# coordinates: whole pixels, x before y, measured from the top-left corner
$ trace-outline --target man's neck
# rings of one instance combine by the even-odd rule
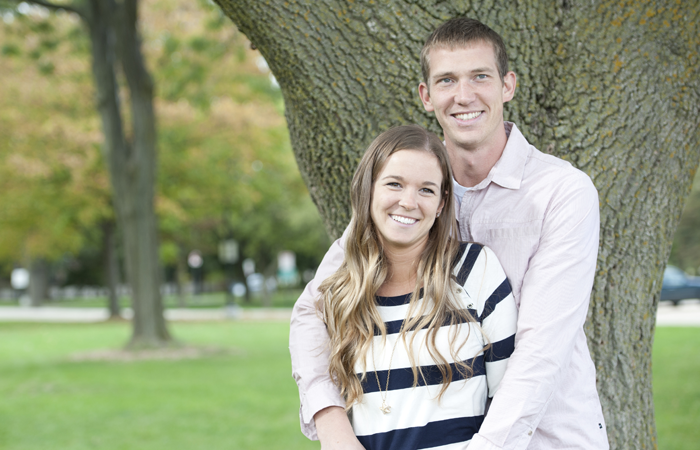
[[[484,180],[503,154],[508,138],[504,129],[503,134],[489,146],[466,147],[460,146],[451,142],[446,138],[446,146],[452,167],[455,180],[461,185],[465,187],[474,187]]]

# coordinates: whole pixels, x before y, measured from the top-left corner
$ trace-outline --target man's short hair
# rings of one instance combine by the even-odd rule
[[[448,20],[437,28],[427,39],[420,53],[420,58],[423,81],[429,86],[428,79],[430,74],[429,59],[429,52],[434,48],[447,48],[451,50],[457,47],[464,47],[480,41],[493,44],[498,70],[502,81],[508,71],[508,58],[505,45],[501,36],[489,27],[477,20],[465,17],[459,17]]]

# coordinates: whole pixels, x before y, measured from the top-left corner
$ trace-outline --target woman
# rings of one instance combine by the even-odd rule
[[[451,170],[446,150],[438,137],[418,126],[402,126],[387,131],[376,138],[364,155],[353,178],[351,196],[353,215],[346,244],[345,260],[337,272],[321,285],[322,298],[319,307],[329,331],[331,352],[329,372],[345,397],[355,433],[366,450],[417,449],[421,448],[464,449],[483,420],[487,401],[496,391],[513,345],[517,312],[508,282],[495,256],[491,251],[476,244],[460,244],[455,238],[458,228],[455,220]]]

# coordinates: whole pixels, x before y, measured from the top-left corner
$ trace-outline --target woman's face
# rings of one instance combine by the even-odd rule
[[[429,152],[421,150],[400,150],[389,157],[374,183],[371,204],[371,217],[386,250],[400,250],[422,248],[427,241],[428,235],[437,215],[445,204],[441,190],[443,176],[437,157]]]

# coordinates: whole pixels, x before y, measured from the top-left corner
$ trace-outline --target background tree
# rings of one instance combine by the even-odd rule
[[[158,117],[159,165],[155,203],[161,239],[160,258],[170,274],[179,266],[186,276],[186,254],[196,248],[205,254],[210,281],[221,281],[222,275],[216,256],[219,240],[232,237],[240,241],[242,257],[252,257],[261,269],[273,269],[279,250],[294,250],[300,269],[314,268],[328,245],[327,236],[296,167],[283,117],[283,99],[263,60],[216,6],[206,1],[147,0],[141,8],[144,57],[155,79],[155,107]],[[103,138],[94,104],[94,90],[90,68],[90,42],[77,15],[24,4],[6,10],[0,25],[0,163],[0,262],[19,263],[28,255],[52,260],[54,273],[69,263],[68,282],[116,283],[118,275],[114,241],[109,180],[99,150]],[[119,315],[116,297],[111,300],[113,315]],[[104,264],[104,275],[93,267]]]
[[[220,240],[233,238],[239,242],[241,258],[253,258],[260,269],[273,268],[280,250],[295,251],[300,268],[315,267],[328,245],[327,236],[298,172],[290,146],[288,132],[284,121],[282,96],[259,52],[251,50],[248,40],[234,28],[220,10],[209,2],[150,1],[143,5],[144,39],[147,44],[146,57],[153,62],[153,72],[159,87],[157,107],[161,124],[159,182],[157,207],[162,238],[161,257],[170,267],[179,266],[181,274],[186,270],[184,255],[194,248],[214,257]],[[206,267],[217,266],[216,258],[209,258]]]
[[[601,205],[601,238],[597,273],[586,328],[590,348],[597,368],[598,384],[612,448],[655,448],[655,434],[651,377],[651,349],[662,271],[669,254],[671,240],[698,161],[700,76],[698,56],[700,5],[696,2],[660,1],[631,2],[526,0],[520,2],[486,1],[375,1],[215,0],[225,12],[266,58],[282,89],[292,143],[299,167],[331,236],[338,236],[350,218],[347,190],[358,157],[372,138],[389,126],[414,122],[440,132],[437,122],[421,108],[416,91],[419,80],[418,52],[425,38],[441,21],[466,14],[485,22],[504,36],[519,83],[515,98],[505,110],[506,118],[517,123],[527,138],[540,149],[567,159],[590,175],[599,189]]]
[[[138,26],[138,0],[77,0],[67,3],[31,0],[19,5],[35,4],[53,11],[69,12],[80,17],[86,26],[90,41],[92,73],[95,88],[96,104],[101,120],[104,139],[102,148],[109,172],[115,212],[122,236],[127,278],[131,287],[134,313],[133,330],[130,346],[158,346],[168,343],[171,339],[165,323],[160,288],[161,275],[158,254],[157,224],[154,208],[154,192],[156,168],[156,129],[153,102],[153,82],[144,63]],[[123,77],[124,87],[119,85],[120,73]],[[122,94],[128,94],[128,98],[122,98]],[[121,107],[126,102],[127,110]]]
[[[36,11],[30,14],[25,4],[24,14],[6,15],[0,26],[0,79],[0,193],[0,261],[19,262],[33,270],[30,279],[33,304],[38,305],[45,298],[48,286],[49,268],[58,265],[66,254],[75,254],[101,240],[98,229],[100,222],[112,220],[108,179],[103,169],[104,163],[98,150],[100,139],[91,92],[83,88],[89,83],[89,65],[81,50],[86,43],[74,35],[75,24],[68,21],[52,21],[45,10],[43,15]]]

